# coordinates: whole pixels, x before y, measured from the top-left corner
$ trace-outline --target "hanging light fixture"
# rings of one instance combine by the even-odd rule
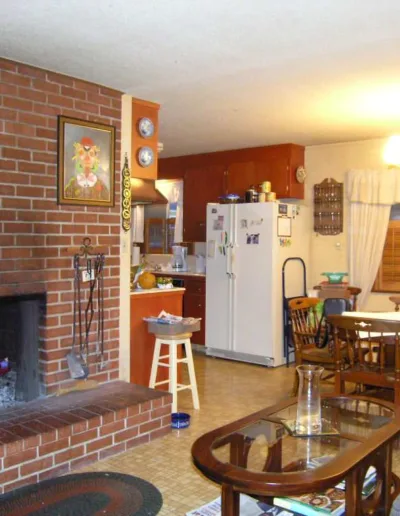
[[[395,167],[400,167],[400,135],[394,135],[389,138],[384,150],[383,157],[385,162],[390,168]]]

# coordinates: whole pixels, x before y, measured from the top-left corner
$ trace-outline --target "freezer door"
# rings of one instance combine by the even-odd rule
[[[233,348],[235,352],[259,357],[253,361],[257,363],[268,363],[268,360],[260,360],[260,356],[265,359],[274,358],[272,341],[275,322],[275,307],[273,301],[273,279],[274,269],[272,247],[271,243],[276,235],[276,213],[275,203],[250,203],[236,206],[235,218],[233,271],[235,277],[234,282],[233,311],[234,317]]]
[[[232,235],[231,225],[233,205],[207,204],[207,252],[206,275],[206,354],[213,354],[212,349],[227,350],[231,349],[232,319],[231,315],[232,305],[232,283],[230,277],[230,247]]]

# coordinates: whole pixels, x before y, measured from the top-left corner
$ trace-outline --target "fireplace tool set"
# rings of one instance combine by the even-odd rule
[[[90,331],[93,321],[97,319],[97,331],[96,354],[100,359],[100,369],[104,369],[106,365],[104,358],[104,279],[103,275],[105,260],[104,254],[100,253],[94,254],[89,238],[85,238],[79,253],[74,255],[74,290],[73,313],[73,333],[72,350],[66,355],[70,374],[73,379],[86,379],[89,374],[89,341]],[[88,289],[82,289],[82,283],[88,283]],[[87,304],[82,308],[82,297]],[[97,296],[97,305],[95,309],[95,300]],[[95,310],[97,313],[95,318]]]

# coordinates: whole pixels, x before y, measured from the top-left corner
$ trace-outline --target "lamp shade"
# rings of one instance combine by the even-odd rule
[[[400,135],[395,135],[390,137],[385,147],[383,156],[384,160],[387,165],[392,166],[400,167]]]

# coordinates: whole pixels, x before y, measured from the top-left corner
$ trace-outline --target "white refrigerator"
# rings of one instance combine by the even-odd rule
[[[206,334],[206,355],[277,367],[287,362],[284,351],[283,317],[282,267],[288,257],[302,258],[307,268],[309,261],[312,226],[311,212],[307,207],[291,204],[271,202],[267,203],[225,204],[207,204]],[[304,270],[300,260],[289,260],[285,266],[285,296],[289,298],[304,295]]]

